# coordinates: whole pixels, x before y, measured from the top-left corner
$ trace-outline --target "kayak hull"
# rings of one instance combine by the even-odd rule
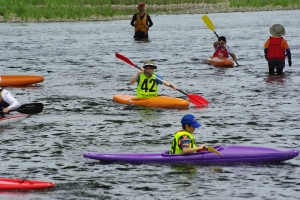
[[[2,118],[0,118],[0,125],[5,125],[15,123],[25,119],[25,118],[29,116],[30,115],[26,114],[19,113],[17,114],[8,114],[6,115]]]
[[[113,100],[121,104],[128,104],[141,106],[150,107],[187,107],[189,106],[189,102],[186,100],[179,98],[164,96],[160,96],[149,98],[137,98],[136,96],[123,94],[118,94],[114,96],[113,95]]]
[[[234,61],[225,57],[211,57],[213,58],[208,58],[207,60],[207,64],[212,65],[218,67],[233,67],[234,65]]]
[[[260,163],[279,163],[283,161],[291,159],[299,155],[299,151],[292,149],[277,149],[261,147],[239,146],[215,146],[214,148],[220,152],[223,156],[207,151],[203,152],[199,152],[191,154],[168,154],[168,150],[162,153],[124,153],[116,154],[88,152],[83,154],[84,157],[91,159],[103,161],[114,162],[126,162],[135,164],[150,163],[194,163],[206,165],[212,164],[216,164],[220,165],[225,164]]]
[[[55,186],[55,183],[36,180],[30,180],[11,178],[0,178],[0,190],[38,190],[43,189],[50,188]]]
[[[45,81],[43,76],[33,75],[0,75],[0,85],[1,87],[6,86],[24,86],[33,84]]]

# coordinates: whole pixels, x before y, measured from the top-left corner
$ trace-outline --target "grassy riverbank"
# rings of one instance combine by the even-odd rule
[[[81,21],[102,20],[125,19],[130,19],[133,14],[137,12],[137,4],[141,1],[131,0],[2,0],[0,3],[0,22],[7,22],[50,21]],[[147,12],[153,14],[161,14],[165,13],[180,14],[203,14],[219,12],[255,11],[264,10],[295,9],[300,9],[300,0],[218,0],[151,0],[151,4],[146,1],[147,7]]]

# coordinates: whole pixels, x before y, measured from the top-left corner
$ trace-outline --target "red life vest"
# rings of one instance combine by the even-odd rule
[[[226,48],[225,48],[222,50],[219,46],[213,55],[213,57],[224,57],[228,58],[228,52]]]
[[[277,59],[279,60],[283,60],[285,59],[285,55],[284,50],[281,45],[281,42],[283,38],[278,38],[270,37],[270,41],[268,50],[267,57],[266,55],[267,60]]]

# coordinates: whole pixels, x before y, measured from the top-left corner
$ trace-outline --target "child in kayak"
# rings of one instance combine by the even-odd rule
[[[275,68],[278,75],[283,73],[283,69],[285,66],[285,51],[288,58],[288,62],[289,66],[292,66],[291,55],[291,53],[287,41],[281,36],[285,35],[285,30],[283,26],[279,24],[275,24],[270,28],[270,32],[272,36],[272,37],[268,38],[266,42],[265,41],[264,49],[265,57],[268,62],[269,72],[269,74],[274,74]]]
[[[4,114],[9,112],[10,110],[18,108],[20,105],[20,103],[12,96],[10,92],[5,89],[4,89],[0,87],[0,107],[2,111]]]
[[[213,45],[215,49],[215,51],[213,55],[213,57],[224,57],[228,58],[230,54],[235,62],[236,61],[236,57],[234,53],[232,51],[227,45],[226,47],[226,38],[223,36],[222,36],[218,38],[218,41],[214,42]]]
[[[132,76],[130,80],[130,84],[135,84],[133,83],[137,82],[137,97],[140,98],[149,98],[153,97],[158,96],[158,84],[163,84],[166,86],[171,87],[175,90],[177,90],[177,87],[163,80],[163,78],[154,72],[154,69],[157,69],[157,65],[156,67],[151,60],[148,60],[144,62],[144,66],[133,76]]]
[[[182,118],[181,122],[183,130],[181,130],[175,133],[173,141],[170,150],[170,154],[186,154],[193,153],[197,151],[205,150],[207,148],[204,144],[198,147],[197,147],[195,143],[193,134],[192,134],[195,130],[195,128],[198,128],[202,125],[196,121],[195,117],[191,114],[187,114]]]

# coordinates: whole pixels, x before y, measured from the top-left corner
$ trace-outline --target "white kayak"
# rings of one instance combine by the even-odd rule
[[[29,116],[29,114],[26,114],[18,113],[16,114],[7,114],[3,117],[0,118],[0,125],[5,125],[21,121],[22,120]]]

